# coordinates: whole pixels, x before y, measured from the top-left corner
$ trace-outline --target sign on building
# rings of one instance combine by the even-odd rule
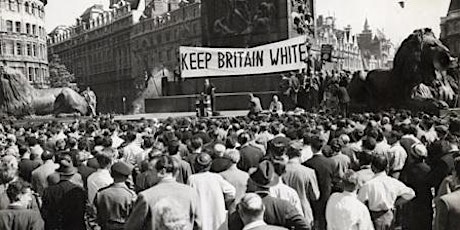
[[[321,47],[321,57],[322,61],[328,62],[332,62],[332,56],[333,46],[329,44],[323,44]]]

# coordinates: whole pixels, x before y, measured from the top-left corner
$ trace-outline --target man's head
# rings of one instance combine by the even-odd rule
[[[170,156],[165,155],[161,155],[161,156],[156,157],[155,164],[155,168],[157,172],[158,178],[174,177],[176,174],[178,170],[178,165],[176,161]]]
[[[97,154],[96,157],[97,162],[98,162],[101,169],[107,169],[111,166],[112,162],[112,161],[111,157],[105,154]]]
[[[352,170],[348,170],[345,174],[343,180],[343,182],[344,190],[350,192],[355,192],[358,188],[358,177],[356,173]]]
[[[273,96],[273,101],[276,102],[278,102],[278,96],[276,95]]]
[[[237,164],[240,160],[241,156],[240,157],[240,152],[238,150],[234,149],[227,149],[224,153],[224,158],[226,158],[231,160],[233,164]]]
[[[31,202],[33,198],[32,192],[30,184],[22,180],[18,180],[9,184],[6,192],[9,199],[11,203],[15,203],[19,204],[24,207],[27,207]]]
[[[372,162],[371,167],[372,165],[372,170],[374,173],[378,173],[383,172],[387,169],[388,163],[388,161],[386,157],[382,155],[376,155],[375,157],[374,155]]]
[[[260,196],[254,193],[246,193],[242,198],[239,204],[238,205],[238,213],[244,225],[257,221],[262,221],[265,209],[264,205]]]

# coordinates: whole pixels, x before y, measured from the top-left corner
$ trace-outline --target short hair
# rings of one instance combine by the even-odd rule
[[[238,143],[240,143],[242,145],[250,141],[251,139],[249,133],[244,132],[242,133],[238,136]]]
[[[198,137],[193,137],[191,140],[191,146],[193,149],[197,149],[203,146],[203,142],[202,138]]]
[[[168,197],[159,200],[152,208],[152,216],[155,220],[155,224],[154,229],[173,230],[183,230],[191,228],[190,224],[188,220],[188,215],[187,213],[178,202],[178,201]]]
[[[312,148],[317,150],[321,150],[325,143],[325,141],[318,135],[314,135],[311,140],[311,146]]]
[[[343,185],[345,190],[348,191],[355,191],[358,187],[358,177],[356,173],[353,170],[349,169],[351,170],[347,170],[343,178]]]
[[[301,155],[301,151],[297,148],[295,148],[291,146],[292,147],[289,147],[287,151],[287,155],[291,160],[291,158],[300,157]]]
[[[18,180],[9,184],[7,189],[6,192],[10,202],[15,202],[19,200],[19,195],[24,194],[26,194],[28,189],[31,189],[31,185],[27,182],[23,180]]]
[[[41,155],[42,162],[43,161],[45,161],[53,159],[54,155],[55,157],[54,152],[46,150],[44,150]]]
[[[258,195],[254,193],[248,193],[243,196],[238,204],[239,211],[240,215],[250,216],[251,217],[255,217],[262,216],[264,212],[265,208],[261,197]]]
[[[159,155],[157,162],[156,160],[155,168],[158,172],[162,170],[164,170],[168,173],[172,173],[174,174],[177,172],[178,168],[177,162],[170,156],[165,155],[161,155],[160,157]]]
[[[135,132],[131,131],[130,131],[126,134],[126,138],[128,142],[131,142],[135,140],[136,138],[137,137]]]
[[[360,151],[362,152],[358,152],[357,155],[358,160],[361,166],[366,165],[370,165],[372,162],[373,156],[371,152],[365,151]]]
[[[388,163],[388,162],[387,158],[383,155],[377,155],[373,157],[372,162],[372,167],[378,171],[376,172],[381,172],[387,169]]]
[[[109,166],[112,162],[112,158],[109,156],[105,154],[97,154],[96,157],[96,159],[99,164],[100,168],[105,168]]]
[[[371,137],[367,137],[363,140],[362,144],[363,148],[369,150],[374,150],[376,146],[377,142],[375,139],[376,138]]]
[[[113,142],[111,138],[111,137],[106,136],[108,137],[104,137],[102,141],[102,146],[108,148],[106,147],[111,147]]]
[[[230,159],[233,162],[231,163],[235,163],[235,164],[239,162],[241,157],[240,152],[238,150],[234,149],[227,149],[224,153],[224,158]]]

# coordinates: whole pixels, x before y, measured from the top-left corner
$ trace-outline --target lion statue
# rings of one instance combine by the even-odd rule
[[[55,115],[64,114],[78,113],[82,115],[87,115],[91,112],[88,103],[85,98],[72,89],[66,87],[60,88],[37,89],[32,86],[20,71],[9,68],[5,66],[0,66],[0,113],[16,116],[37,115],[47,115],[51,114]]]
[[[439,109],[447,107],[445,103],[434,98],[427,98],[423,97],[417,98],[413,97],[413,92],[415,87],[426,90],[425,85],[431,89],[435,88],[435,82],[445,82],[441,78],[444,76],[447,70],[457,67],[457,60],[452,57],[448,48],[443,45],[441,41],[437,39],[430,28],[416,30],[404,40],[396,53],[393,63],[393,68],[389,70],[378,69],[369,71],[366,76],[361,73],[355,75],[348,86],[348,90],[353,106],[360,105],[364,108],[369,108],[375,110],[391,108],[401,108],[414,110],[432,112],[436,113]]]

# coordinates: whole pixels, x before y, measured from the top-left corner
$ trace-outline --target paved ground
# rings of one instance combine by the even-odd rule
[[[173,113],[151,113],[145,114],[127,115],[123,115],[115,116],[115,120],[138,120],[142,118],[149,119],[155,118],[158,119],[165,119],[170,117],[174,118],[181,117],[187,117],[196,116],[196,112],[175,112]],[[228,117],[243,116],[247,115],[248,111],[249,110],[237,110],[235,111],[219,111],[220,115],[214,117]]]

